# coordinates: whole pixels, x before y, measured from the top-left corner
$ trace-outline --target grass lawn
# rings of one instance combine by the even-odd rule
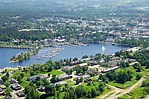
[[[28,77],[31,77],[29,76],[31,75],[27,74],[24,73],[24,78],[23,76],[22,81],[20,85],[25,88],[25,87],[29,85],[30,82],[28,81],[26,81]],[[22,73],[24,72],[21,72],[18,71],[14,73],[10,78],[14,78],[17,77]]]
[[[22,78],[21,86],[25,88],[26,87],[28,86],[30,82],[28,81],[26,81],[29,76],[30,78],[30,75],[29,74],[25,74],[23,80]]]
[[[144,96],[143,92],[143,88],[142,87],[138,87],[136,88],[131,92],[124,95],[118,98],[119,99],[142,99]]]
[[[19,76],[21,72],[16,71],[13,75],[10,76],[10,78],[14,78]]]
[[[108,84],[122,89],[123,89],[127,88],[133,85],[138,81],[136,80],[131,80],[133,81],[128,81],[123,84],[117,83],[113,81]]]
[[[132,57],[134,54],[135,53],[130,53],[128,54]]]
[[[52,70],[50,73],[50,75],[54,75],[59,76],[57,75],[65,74],[65,72],[56,70]]]
[[[67,79],[69,80],[65,80],[68,84],[68,85],[72,87],[73,86],[77,83],[72,81],[73,80]]]

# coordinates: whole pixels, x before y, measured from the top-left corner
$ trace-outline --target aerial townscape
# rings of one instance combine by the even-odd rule
[[[79,0],[7,0],[0,0],[0,99],[149,99],[149,0]]]

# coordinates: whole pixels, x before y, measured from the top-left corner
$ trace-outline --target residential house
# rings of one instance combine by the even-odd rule
[[[71,75],[63,74],[57,77],[61,80],[64,80],[72,78],[72,76]]]
[[[97,69],[99,68],[89,68],[87,72],[89,74],[96,74],[96,75],[100,73],[101,72]]]
[[[7,82],[10,82],[10,84],[17,83],[17,80],[16,80],[12,78],[11,78],[7,80],[9,81]]]
[[[66,85],[68,83],[65,81],[62,81],[55,83],[55,85]]]
[[[137,62],[136,59],[131,59],[128,58],[123,60],[125,62],[134,63],[132,62]]]
[[[92,67],[93,65],[97,65],[98,63],[98,62],[94,60],[89,60],[91,61],[88,61],[90,65],[91,63]]]
[[[17,94],[18,97],[24,97],[25,95],[25,93],[21,91],[20,90]]]
[[[35,83],[37,82],[36,79],[38,77],[41,79],[48,78],[48,75],[46,74],[41,74],[37,75],[31,76],[30,77],[26,79],[29,81],[31,81]]]
[[[4,83],[2,79],[0,79],[0,85],[3,85]]]
[[[4,95],[4,91],[1,87],[0,90],[0,95]]]
[[[76,67],[74,66],[64,66],[62,69],[62,71],[66,72],[67,71],[72,70]]]
[[[87,66],[89,65],[86,63],[82,63],[77,65],[80,67]]]
[[[118,65],[116,64],[118,64],[122,61],[120,60],[112,60],[114,61],[110,61],[106,63],[105,64],[111,67],[114,67]]]
[[[12,85],[11,83],[11,88],[14,90],[20,90],[21,88],[21,86],[17,83],[13,83]]]
[[[45,91],[45,86],[41,85],[40,85],[38,89],[38,91],[42,92]]]
[[[105,69],[100,72],[105,73],[110,71],[115,70],[119,68],[120,67],[116,66],[114,67]]]

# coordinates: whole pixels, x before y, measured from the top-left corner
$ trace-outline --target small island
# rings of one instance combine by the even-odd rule
[[[22,62],[22,61],[30,59],[30,56],[35,55],[37,54],[40,48],[38,45],[36,48],[35,46],[35,48],[30,50],[30,51],[23,53],[17,54],[19,55],[13,56],[10,60],[10,62]]]

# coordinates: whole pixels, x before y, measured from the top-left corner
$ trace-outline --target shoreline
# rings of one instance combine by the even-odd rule
[[[8,62],[15,63],[20,63],[17,61],[10,61]],[[81,45],[77,45],[73,44],[71,46],[79,46]],[[98,44],[108,44],[106,43],[95,43]],[[11,64],[10,67],[7,67],[6,68],[6,69],[9,68],[7,69],[11,68]],[[93,44],[91,43],[87,43],[89,44],[85,44],[88,45]],[[65,46],[69,46],[71,45],[62,45]],[[21,66],[19,67],[23,67],[25,66]],[[17,67],[16,65],[14,68]],[[4,68],[2,67],[3,70],[5,67]],[[63,46],[58,46],[61,47]],[[111,45],[113,45],[112,43]],[[82,44],[81,46],[83,46]],[[119,45],[118,44],[118,46],[119,46]],[[54,46],[54,48],[55,48],[55,47]],[[125,48],[124,49],[125,51]],[[49,60],[50,60],[50,59],[49,58]],[[13,68],[13,67],[12,66],[12,68]]]
[[[24,46],[26,47],[22,46],[0,46],[0,48],[7,48],[20,49],[32,49],[33,47]]]
[[[0,69],[0,73],[1,73],[6,70],[11,70],[9,69],[14,70],[19,68],[17,67],[5,67]],[[21,67],[23,67],[22,65]]]

